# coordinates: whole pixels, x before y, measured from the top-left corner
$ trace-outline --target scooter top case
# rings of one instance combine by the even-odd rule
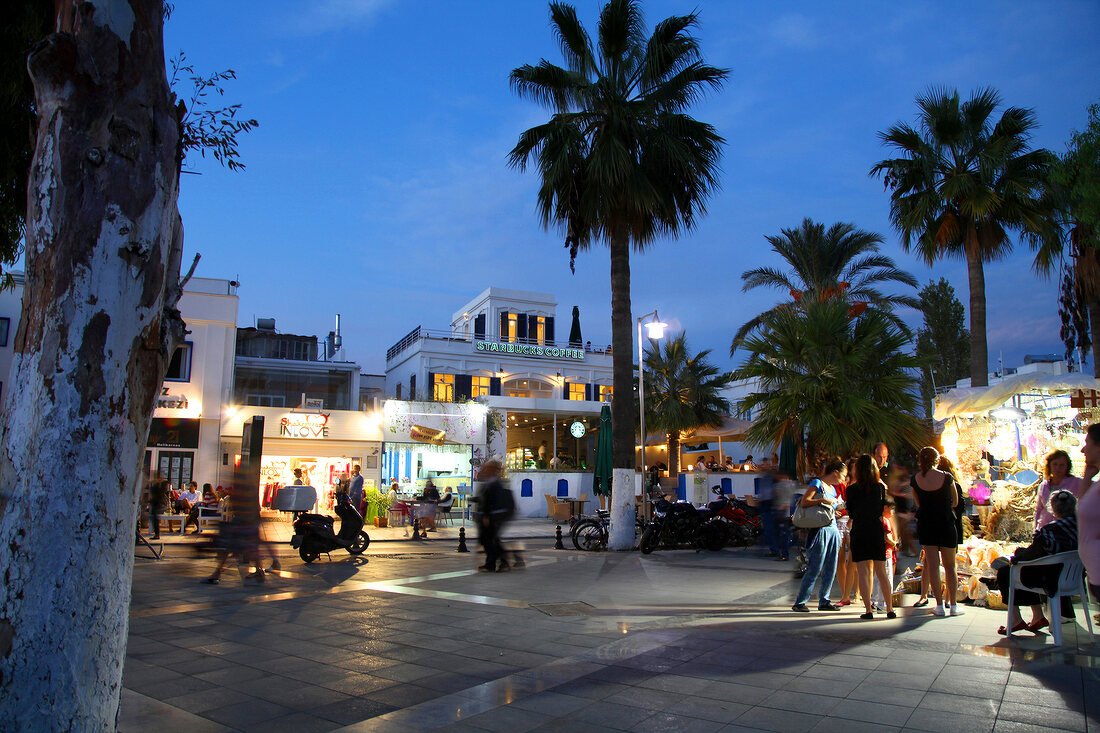
[[[317,502],[317,490],[311,486],[292,485],[280,488],[272,500],[271,508],[278,511],[297,512],[308,512],[314,509]]]

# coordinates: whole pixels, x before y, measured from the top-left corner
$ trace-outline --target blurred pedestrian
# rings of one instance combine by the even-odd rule
[[[479,492],[478,503],[478,513],[479,541],[485,552],[485,563],[477,569],[484,572],[502,572],[510,569],[511,565],[507,562],[506,553],[500,538],[504,526],[515,513],[515,501],[511,491],[501,480],[501,464],[495,460],[489,460],[480,466],[479,479],[483,482]],[[515,553],[512,564],[522,568],[524,564],[521,554]]]

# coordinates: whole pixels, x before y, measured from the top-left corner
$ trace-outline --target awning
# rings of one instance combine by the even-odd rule
[[[745,437],[746,432],[751,426],[753,422],[729,417],[725,417],[719,427],[699,427],[683,439],[684,441],[705,440],[739,440]]]
[[[1039,393],[1052,395],[1072,393],[1081,390],[1100,390],[1100,381],[1092,376],[1078,372],[1058,375],[1044,374],[1031,374],[1015,375],[989,387],[965,388],[953,389],[936,399],[934,416],[936,420],[981,414],[997,408],[1010,400],[1014,395],[1024,393]]]

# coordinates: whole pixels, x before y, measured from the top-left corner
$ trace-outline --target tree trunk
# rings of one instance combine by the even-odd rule
[[[609,549],[628,550],[634,545],[634,494],[635,454],[634,413],[636,406],[634,394],[634,369],[633,334],[630,298],[630,239],[624,231],[613,233],[610,243],[612,310],[613,382],[612,418],[613,432],[613,474]]]
[[[966,249],[970,305],[970,318],[971,360],[970,365],[971,387],[988,387],[988,354],[986,324],[986,302],[984,268],[975,234],[971,237]]]
[[[58,1],[60,30],[33,48],[27,64],[35,87],[38,120],[37,145],[30,174],[26,234],[26,281],[9,387],[5,392],[0,449],[0,662],[0,730],[115,731],[127,633],[140,467],[154,400],[170,354],[184,334],[177,309],[182,232],[177,207],[179,160],[179,121],[165,77],[160,0]]]
[[[1088,304],[1090,328],[1090,337],[1092,344],[1093,368],[1095,378],[1100,379],[1100,358],[1097,351],[1100,346],[1100,299],[1096,298],[1090,298]]]
[[[673,431],[669,433],[668,442],[668,454],[669,478],[677,477],[679,472],[679,455],[681,442],[680,439],[679,431]]]

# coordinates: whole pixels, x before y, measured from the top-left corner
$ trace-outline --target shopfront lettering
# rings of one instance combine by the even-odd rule
[[[168,387],[162,387],[161,394],[157,397],[155,406],[156,408],[177,409],[187,409],[188,405],[188,401],[186,395],[172,395],[168,393]]]
[[[476,351],[514,355],[563,359],[581,361],[585,359],[584,349],[580,349],[524,344],[477,341],[475,347]]]
[[[318,413],[316,414],[292,414],[281,418],[279,428],[279,437],[311,439],[329,438],[328,414]]]

